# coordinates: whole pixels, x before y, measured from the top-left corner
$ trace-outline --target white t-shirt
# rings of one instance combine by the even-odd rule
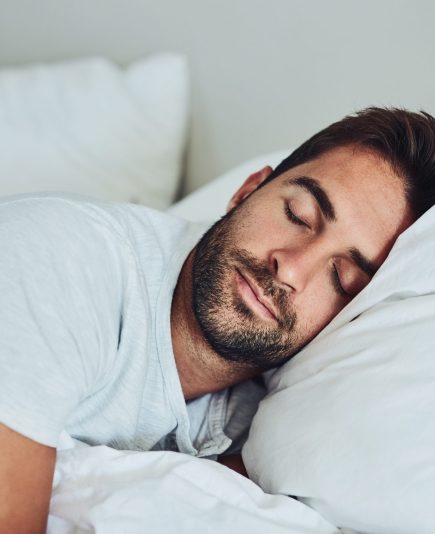
[[[182,264],[204,230],[204,226],[191,223],[141,206],[97,201],[73,195],[48,194],[10,197],[0,200],[0,422],[40,443],[55,447],[63,429],[76,438],[91,444],[105,444],[122,449],[145,450],[167,448],[201,456],[211,456],[222,453],[235,440],[242,440],[264,389],[251,382],[185,404],[172,350],[170,330],[170,311],[173,292]]]

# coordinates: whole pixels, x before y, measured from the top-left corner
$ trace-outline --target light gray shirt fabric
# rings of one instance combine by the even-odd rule
[[[250,422],[264,391],[262,384],[253,381],[185,403],[172,350],[170,327],[170,310],[173,293],[182,264],[206,227],[141,206],[114,203],[61,194],[42,194],[7,197],[0,201],[0,422],[40,443],[56,447],[62,429],[75,438],[91,444],[104,444],[121,449],[146,450],[167,448],[194,455],[212,457],[228,449],[237,450],[245,440]]]

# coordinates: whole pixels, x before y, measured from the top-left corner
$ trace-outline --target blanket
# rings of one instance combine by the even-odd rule
[[[150,452],[120,451],[104,446],[88,446],[63,435],[61,448],[58,452],[48,526],[48,534],[95,533],[113,534],[128,533],[191,534],[197,532],[204,534],[232,534],[236,533],[263,534],[335,534],[339,531],[308,506],[290,497],[266,494],[253,482],[217,462],[172,452]]]

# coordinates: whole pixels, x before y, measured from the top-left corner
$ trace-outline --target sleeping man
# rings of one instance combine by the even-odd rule
[[[141,206],[97,201],[57,194],[28,195],[4,198],[0,203],[0,520],[0,533],[45,531],[57,444],[62,430],[87,443],[137,450],[167,449],[208,458],[239,449],[263,390],[253,377],[288,360],[317,334],[368,283],[387,256],[398,235],[431,206],[434,199],[435,155],[435,119],[428,115],[390,109],[371,108],[332,125],[315,135],[273,170],[268,166],[248,177],[229,202],[228,213],[201,237],[203,228]]]

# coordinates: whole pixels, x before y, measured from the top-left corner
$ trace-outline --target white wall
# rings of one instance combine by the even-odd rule
[[[178,50],[188,54],[192,70],[193,124],[188,159],[188,190],[192,189],[246,158],[283,147],[296,145],[320,128],[354,110],[369,105],[393,105],[426,110],[435,114],[435,30],[435,3],[428,0],[330,0],[326,1],[268,0],[153,0],[0,0],[0,64],[59,59],[91,54],[103,54],[122,63],[153,51]]]

